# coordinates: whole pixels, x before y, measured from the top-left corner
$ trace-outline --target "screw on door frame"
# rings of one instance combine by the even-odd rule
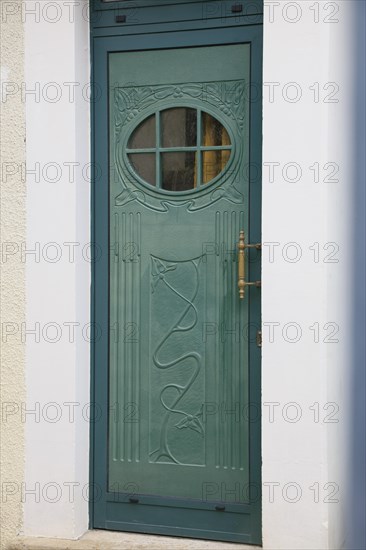
[[[223,505],[216,505],[215,508],[215,510],[220,512],[225,511],[225,506]]]
[[[257,346],[261,348],[262,346],[262,331],[260,330],[258,330],[256,336],[256,342]]]
[[[243,10],[243,5],[241,4],[233,4],[231,8],[232,13],[241,13]]]

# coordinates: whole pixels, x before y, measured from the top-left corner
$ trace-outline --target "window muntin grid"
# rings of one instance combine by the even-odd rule
[[[208,184],[222,172],[229,161],[232,149],[232,145],[228,132],[220,121],[208,113],[200,109],[187,107],[174,107],[160,110],[144,119],[134,130],[129,138],[126,151],[130,164],[137,175],[146,183],[158,189],[174,192],[198,190]]]

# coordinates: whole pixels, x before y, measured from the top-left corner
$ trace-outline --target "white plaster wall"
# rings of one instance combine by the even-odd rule
[[[26,254],[28,304],[27,309],[27,329],[36,328],[37,335],[28,334],[26,338],[27,354],[27,407],[37,412],[26,416],[26,482],[24,532],[29,535],[77,538],[88,528],[87,485],[89,481],[88,465],[89,455],[89,427],[87,411],[82,415],[83,406],[89,402],[89,345],[85,327],[89,321],[90,265],[87,260],[90,240],[90,186],[88,175],[90,129],[88,91],[85,87],[89,81],[89,42],[86,3],[55,3],[60,6],[43,12],[44,3],[27,1],[25,18],[26,88],[37,92],[26,96],[27,148],[27,249],[39,249],[36,255]]]
[[[332,88],[324,89],[328,82],[336,82],[344,76],[338,63],[330,63],[332,45],[345,30],[345,2],[341,2],[340,24],[324,23],[324,17],[333,15],[324,9],[326,2],[319,2],[319,23],[314,22],[315,13],[309,9],[309,3],[267,3],[264,32],[264,163],[278,163],[271,182],[268,164],[264,167],[263,176],[263,326],[263,525],[264,547],[270,549],[315,549],[340,547],[343,530],[335,527],[340,517],[338,505],[324,502],[331,490],[323,487],[328,482],[340,484],[341,461],[334,453],[338,448],[336,431],[340,424],[324,424],[327,402],[339,402],[342,394],[345,344],[324,344],[326,322],[340,323],[343,313],[341,282],[345,267],[344,255],[338,254],[339,264],[325,264],[326,244],[347,238],[345,168],[341,172],[339,186],[324,182],[329,172],[322,168],[328,162],[340,162],[346,154],[329,137],[343,120],[345,105],[323,103]],[[89,402],[89,367],[88,344],[80,336],[80,327],[89,321],[89,264],[81,259],[80,250],[89,239],[89,184],[77,168],[75,181],[71,182],[64,162],[88,163],[89,145],[88,104],[79,92],[88,78],[88,24],[81,13],[72,23],[66,9],[57,24],[30,16],[26,20],[26,82],[29,89],[39,81],[42,90],[51,81],[58,83],[64,94],[58,102],[26,100],[28,169],[56,161],[62,168],[62,179],[52,184],[44,176],[36,183],[32,174],[28,174],[28,247],[33,248],[38,241],[42,250],[47,242],[55,241],[62,249],[62,259],[55,263],[27,256],[28,327],[55,322],[62,328],[62,338],[52,345],[42,333],[38,344],[32,335],[27,337],[27,384],[29,408],[40,407],[39,423],[28,414],[26,425],[26,488],[39,485],[40,496],[26,495],[24,532],[29,535],[75,538],[87,529],[88,506],[80,491],[88,482],[88,424],[80,414],[83,404]],[[302,176],[297,183],[286,181],[282,171],[285,165],[292,162],[301,166]],[[74,255],[80,260],[72,263],[65,242],[81,242]],[[70,342],[65,322],[78,322],[74,342]],[[295,326],[282,333],[287,323],[295,323],[302,335],[297,343],[289,343],[295,336]],[[70,101],[68,82],[81,82],[75,90],[76,101]],[[320,182],[314,182],[314,172],[308,168],[320,164]],[[314,342],[314,332],[310,327],[319,322],[320,342]],[[65,402],[75,403],[75,422],[70,422],[70,409]],[[308,88],[319,82],[319,102],[314,101],[314,91]],[[56,410],[63,415],[60,421],[52,423],[48,420]],[[70,498],[66,484],[75,483],[75,498]],[[319,243],[319,261],[314,260],[314,243]],[[300,6],[302,16],[295,22],[288,21],[297,17],[296,6]],[[43,408],[50,402],[57,403],[60,409]],[[50,502],[57,494],[61,489],[61,499],[54,503]],[[290,261],[301,249],[301,258],[296,262]],[[301,89],[301,98],[296,102],[291,100]],[[273,100],[270,83],[276,83]],[[295,177],[290,167],[286,179]],[[276,323],[272,337],[269,323]],[[339,300],[334,310],[334,293]],[[288,421],[301,413],[297,422]],[[335,98],[346,97],[339,92]],[[285,88],[291,82],[297,85]]]
[[[360,353],[362,345],[359,341],[355,344],[354,335],[360,328],[353,325],[354,309],[354,300],[361,300],[358,306],[362,312],[362,291],[354,283],[362,272],[354,273],[355,267],[364,255],[364,220],[356,222],[356,209],[360,212],[365,208],[365,202],[361,205],[354,205],[354,197],[364,190],[365,182],[355,168],[357,162],[364,166],[364,147],[359,141],[365,126],[364,111],[355,109],[357,94],[364,94],[364,66],[360,67],[360,58],[364,57],[365,49],[357,50],[362,43],[361,36],[356,37],[358,17],[365,24],[365,6],[358,0],[342,2],[342,25],[334,26],[329,43],[330,51],[328,73],[329,79],[339,81],[341,89],[340,104],[330,107],[328,123],[329,132],[328,155],[337,159],[341,167],[339,183],[332,185],[327,198],[327,233],[337,239],[341,250],[339,264],[328,265],[327,274],[327,315],[340,325],[340,345],[327,347],[327,400],[338,402],[340,409],[340,422],[328,428],[328,479],[338,480],[341,487],[339,506],[329,505],[329,547],[357,550],[365,547],[366,541],[361,542],[362,536],[361,530],[355,532],[357,512],[354,507],[366,504],[362,497],[362,473],[353,469],[356,460],[352,455],[356,448],[353,441],[355,425],[364,423],[364,385],[363,400],[359,404],[360,419],[356,417],[353,409],[354,385],[358,379],[353,363],[357,346]],[[360,461],[364,460],[364,443],[360,442],[358,450]],[[356,476],[361,487],[355,489],[351,479]],[[361,362],[355,366],[361,372],[366,364]],[[357,124],[361,131],[357,136]]]
[[[274,183],[270,181],[268,169],[264,165],[263,190],[263,242],[279,242],[272,264],[264,245],[263,284],[263,322],[279,322],[273,342],[269,342],[269,331],[264,326],[263,367],[263,532],[265,548],[300,549],[342,548],[344,543],[344,508],[345,428],[347,420],[348,346],[349,334],[347,286],[348,264],[347,245],[351,236],[349,209],[349,144],[350,82],[347,67],[352,65],[350,15],[355,6],[352,2],[320,3],[280,1],[276,7],[274,22],[270,23],[268,11],[265,25],[264,82],[278,82],[273,103],[264,85],[264,162],[279,162]],[[299,342],[289,343],[280,332],[283,324],[297,322],[303,333]],[[285,261],[280,249],[288,242],[296,242],[302,257],[297,262]],[[302,176],[298,182],[289,183],[295,172],[281,173],[281,168],[292,161],[301,166]],[[332,182],[325,179],[332,168],[322,169],[326,163],[337,163],[339,171]],[[298,489],[299,501],[289,502],[296,494],[295,490],[286,494],[281,491],[286,483],[294,483]],[[287,416],[296,416],[295,405],[281,416],[281,409],[287,403],[295,403],[300,419],[292,423]],[[275,417],[272,423],[265,403],[277,402]],[[339,343],[326,343],[326,336],[337,325],[340,332],[333,337]],[[287,89],[292,99],[299,90],[299,101],[285,101],[286,83],[297,83]],[[279,483],[271,503],[266,482]],[[320,182],[315,182],[313,166],[317,162],[320,166]],[[319,329],[319,342],[315,342],[314,326],[317,322]],[[314,243],[319,243],[319,257],[314,256]],[[326,257],[335,247],[340,247],[334,257]],[[288,249],[294,258],[294,247]],[[314,12],[314,6],[319,8],[319,13]]]
[[[264,326],[263,369],[263,481],[280,483],[271,503],[265,486],[263,508],[264,544],[265,548],[344,548],[346,432],[348,417],[347,391],[348,387],[349,318],[350,294],[347,290],[350,243],[350,155],[351,71],[347,70],[352,64],[350,15],[355,7],[354,2],[319,3],[319,22],[315,22],[315,13],[308,2],[292,3],[281,1],[273,24],[266,18],[265,31],[264,82],[279,82],[272,103],[265,86],[264,113],[264,162],[279,162],[278,177],[272,183],[264,166],[263,191],[263,242],[278,242],[273,263],[264,251],[263,280],[263,321],[275,321],[283,324],[294,321],[301,327],[302,336],[298,343],[287,343],[278,327],[273,343],[269,343],[269,333]],[[298,262],[284,261],[280,248],[291,241],[300,244],[302,255]],[[285,101],[281,93],[284,84],[294,82],[303,95],[297,102]],[[296,162],[302,167],[302,177],[298,182],[288,183],[295,171],[281,175],[281,167],[288,162]],[[285,421],[280,411],[284,404],[294,402],[301,416],[297,422]],[[280,491],[286,483],[295,483],[301,490],[299,501],[291,503]],[[339,172],[331,182],[325,179],[332,168],[322,169],[327,162],[339,165]],[[274,422],[269,419],[267,402],[279,402]],[[339,327],[339,333],[333,337],[338,343],[327,343],[326,339],[333,327]],[[318,184],[314,178],[314,163],[320,163],[320,176]],[[319,322],[319,343],[315,342],[314,330],[308,328]],[[314,243],[319,243],[319,259],[314,256]],[[340,247],[335,256],[326,258],[335,247]],[[290,415],[295,415],[296,407],[289,407]],[[295,86],[287,90],[295,97]],[[327,414],[340,408],[338,412],[327,418]],[[301,12],[298,22],[291,22]],[[319,419],[314,415],[318,407]]]
[[[326,548],[325,512],[322,503],[315,504],[309,487],[317,483],[321,486],[325,476],[325,430],[322,423],[315,424],[310,406],[315,402],[324,403],[326,395],[324,363],[325,353],[324,346],[313,344],[313,335],[309,328],[317,322],[321,325],[325,322],[326,308],[325,296],[326,268],[323,262],[315,263],[310,248],[315,242],[324,243],[327,239],[325,214],[326,208],[325,185],[312,183],[312,172],[307,168],[317,162],[326,163],[327,122],[323,104],[315,103],[309,86],[316,82],[323,82],[328,58],[328,30],[321,25],[312,23],[310,10],[303,9],[301,18],[295,23],[286,22],[280,5],[273,24],[265,25],[264,81],[263,176],[263,269],[262,310],[264,342],[262,371],[263,375],[263,526],[264,547],[276,549],[299,548],[313,549]],[[292,170],[284,176],[282,170],[289,163],[297,163],[303,173],[301,179],[294,184],[285,180],[296,176]],[[265,164],[270,162],[280,163],[273,182],[270,178],[269,171]],[[268,322],[278,323],[272,340],[266,326]],[[274,418],[269,418],[269,403],[278,403]],[[273,100],[269,96],[269,82],[277,82]],[[289,323],[296,323],[297,328],[286,334],[282,329]],[[286,95],[287,83],[296,83],[287,89],[290,99],[299,93],[299,101],[291,102]],[[290,494],[282,493],[287,483],[296,484]],[[269,255],[269,243],[278,243],[272,259]],[[277,483],[272,497],[266,483]],[[299,414],[298,423],[287,420]],[[285,409],[287,403],[296,403],[293,407]],[[296,496],[297,490],[298,502],[288,502]],[[298,254],[298,262],[289,261]],[[287,249],[287,243],[297,243]]]

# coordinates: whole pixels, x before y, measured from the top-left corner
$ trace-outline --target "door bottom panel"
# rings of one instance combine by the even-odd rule
[[[150,506],[139,504],[119,504],[108,502],[106,508],[106,515],[109,519],[94,524],[94,528],[120,531],[194,538],[260,545],[261,541],[260,531],[253,526],[252,513],[257,514],[254,510],[250,513],[240,514],[221,511],[186,509],[177,509],[159,506]],[[212,514],[214,514],[214,528]]]

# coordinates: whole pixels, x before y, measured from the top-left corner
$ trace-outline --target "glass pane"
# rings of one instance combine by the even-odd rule
[[[143,148],[155,148],[156,144],[156,129],[155,115],[152,115],[142,122],[136,129],[133,133],[129,140],[128,144],[128,148],[132,149]]]
[[[150,184],[154,186],[156,185],[156,158],[155,153],[138,153],[136,154],[129,154],[129,159],[132,166],[135,172],[145,181]]]
[[[219,146],[230,145],[230,139],[228,134],[226,130],[222,124],[216,119],[207,113],[203,112],[202,115],[202,146]]]
[[[161,112],[161,133],[162,147],[173,147],[196,146],[197,140],[197,113],[195,109],[185,108],[173,108]]]
[[[171,191],[183,191],[195,188],[196,186],[196,152],[180,152],[178,153],[165,153],[161,154],[162,175],[162,188]]]
[[[224,168],[229,160],[231,151],[229,150],[221,150],[219,151],[207,151],[203,152],[202,163],[202,183],[205,184],[215,178]]]

